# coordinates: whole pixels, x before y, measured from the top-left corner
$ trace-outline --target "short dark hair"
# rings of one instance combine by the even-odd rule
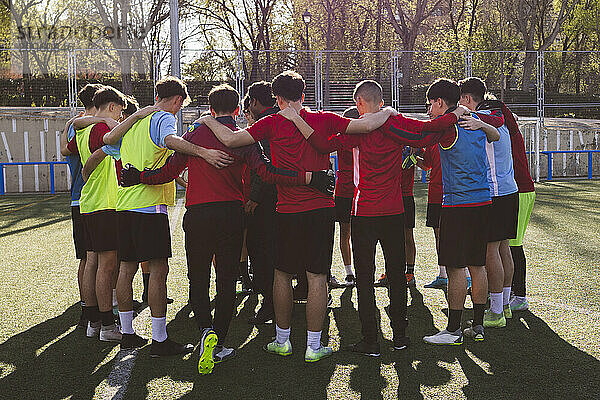
[[[126,102],[125,96],[121,92],[114,88],[110,86],[104,86],[95,93],[93,97],[93,102],[94,106],[98,109],[112,102],[120,105],[125,108]]]
[[[383,91],[381,85],[377,82],[373,80],[363,80],[357,84],[354,90],[353,95],[353,99],[356,100],[358,96],[371,103],[375,103],[379,104],[383,99]]]
[[[242,103],[244,112],[249,110],[249,106],[250,106],[251,99],[249,95],[250,94],[246,94],[243,99]]]
[[[125,101],[126,99],[126,105],[122,112],[123,112],[124,115],[129,116],[135,113],[139,109],[139,105],[135,98],[131,96],[126,96]]]
[[[353,106],[348,108],[344,111],[342,116],[346,118],[357,119],[360,117],[359,111],[358,110],[356,106]]]
[[[247,95],[252,99],[256,100],[262,105],[266,107],[273,107],[277,99],[273,95],[271,85],[271,83],[264,81],[260,81],[252,84],[248,87],[248,91]]]
[[[434,100],[440,98],[445,102],[448,107],[456,106],[460,99],[460,89],[457,83],[451,80],[444,78],[440,78],[433,82],[429,87],[426,94],[427,100]]]
[[[188,93],[186,84],[180,79],[176,77],[172,76],[168,76],[156,82],[156,92],[159,99],[164,99],[169,98],[175,96],[182,96],[184,100],[184,105],[188,105],[191,100]]]
[[[224,84],[213,87],[210,92],[208,96],[209,104],[213,111],[217,113],[233,113],[238,106],[239,100],[239,94],[234,88],[227,84]]]
[[[487,90],[485,82],[479,78],[475,77],[470,77],[463,80],[459,81],[458,85],[460,86],[461,95],[470,94],[474,101],[479,102],[483,101],[485,94]]]
[[[305,88],[305,82],[301,75],[294,71],[289,70],[281,73],[275,77],[271,85],[273,94],[275,96],[279,96],[288,101],[297,101],[301,99]]]
[[[94,107],[93,98],[96,92],[104,86],[100,84],[87,84],[81,88],[78,94],[78,97],[85,109],[89,109]]]

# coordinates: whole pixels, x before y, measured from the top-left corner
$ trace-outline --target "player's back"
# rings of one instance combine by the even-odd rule
[[[230,201],[243,201],[243,189],[242,176],[246,166],[244,162],[231,153],[229,149],[219,141],[206,125],[201,125],[193,131],[184,135],[185,139],[197,145],[210,149],[217,149],[228,153],[234,157],[234,163],[219,170],[208,163],[203,158],[188,156],[187,160],[188,172],[188,187],[186,191],[186,206],[206,203]],[[235,131],[235,121],[230,117],[218,117],[219,121]]]

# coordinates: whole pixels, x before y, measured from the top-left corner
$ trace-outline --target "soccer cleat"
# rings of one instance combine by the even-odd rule
[[[173,341],[168,338],[165,341],[159,342],[153,339],[151,345],[150,352],[150,356],[154,358],[160,357],[177,355],[186,354],[193,352],[194,348],[193,344],[187,344],[183,345]]]
[[[363,339],[362,340],[354,344],[345,347],[345,350],[351,352],[373,357],[380,357],[380,344],[377,342],[368,342]]]
[[[463,332],[464,336],[471,338],[475,341],[484,341],[484,327],[481,325],[477,325],[475,326],[470,326],[466,328],[465,328]]]
[[[345,279],[344,285],[347,287],[354,286],[355,286],[355,282],[356,280],[354,275],[347,275]]]
[[[416,281],[413,273],[407,273],[405,274],[406,278],[407,286],[415,287],[416,285]]]
[[[442,289],[446,288],[448,283],[448,279],[437,276],[433,281],[428,284],[424,285],[425,288],[429,288]]]
[[[528,302],[526,298],[524,297],[514,297],[509,304],[511,311],[524,311],[528,310]]]
[[[401,336],[397,337],[394,337],[393,342],[393,349],[397,351],[400,350],[406,349],[410,344],[410,338],[406,336]]]
[[[388,285],[388,280],[386,274],[382,274],[380,277],[374,284],[375,287],[384,287]]]
[[[122,334],[122,338],[120,346],[121,350],[137,349],[147,345],[148,339],[141,337],[134,333],[135,334]]]
[[[112,324],[108,326],[102,326],[99,333],[99,337],[100,341],[109,342],[120,342],[122,339],[122,335],[119,328],[116,324]]]
[[[200,343],[200,353],[198,365],[198,372],[201,374],[210,374],[212,371],[215,363],[214,358],[214,351],[216,347],[218,342],[218,338],[215,332],[209,328],[205,328],[202,332]]]
[[[446,330],[441,331],[434,335],[426,336],[422,339],[427,343],[437,345],[461,345],[463,342],[463,338],[462,333],[460,329],[454,332],[450,332]]]
[[[330,288],[342,288],[346,286],[346,285],[339,282],[338,281],[335,276],[332,275],[330,278],[328,283]]]
[[[484,314],[483,325],[486,328],[500,328],[506,326],[506,319],[503,312],[501,313],[494,313],[487,309]]]
[[[505,319],[512,319],[512,311],[510,307],[510,305],[504,305],[503,310],[503,312]]]
[[[321,360],[332,355],[333,351],[331,347],[321,346],[318,350],[314,350],[310,347],[307,347],[305,354],[305,362],[316,362]]]
[[[213,351],[213,358],[214,364],[218,364],[231,358],[235,357],[236,353],[234,349],[232,348],[227,348],[221,345],[216,345]]]
[[[99,335],[101,327],[101,321],[95,322],[88,321],[88,323],[86,331],[86,336],[91,338],[96,337]]]
[[[292,347],[291,343],[288,339],[285,343],[281,344],[275,340],[265,345],[263,348],[266,352],[283,356],[288,356],[292,354]]]

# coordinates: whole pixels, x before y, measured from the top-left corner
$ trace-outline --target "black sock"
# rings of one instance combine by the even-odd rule
[[[526,260],[524,252],[522,246],[510,246],[511,253],[513,258],[514,266],[514,271],[512,285],[512,291],[515,296],[524,297],[526,296]]]
[[[414,274],[414,269],[415,265],[413,264],[408,264],[407,262],[406,267],[406,274]]]
[[[474,303],[473,306],[474,315],[473,320],[473,326],[479,325],[483,325],[483,321],[484,313],[486,306],[486,304],[478,304]]]
[[[148,289],[149,285],[150,273],[144,273],[142,274],[143,280],[143,293],[142,298],[143,300],[148,298]]]
[[[99,312],[102,324],[102,326],[109,326],[115,324],[114,315],[111,310],[103,312]]]
[[[450,332],[454,332],[460,329],[461,320],[462,316],[462,309],[458,310],[449,309],[449,314],[447,330]]]
[[[85,306],[84,314],[87,320],[94,323],[99,321],[100,319],[99,311],[98,306]]]

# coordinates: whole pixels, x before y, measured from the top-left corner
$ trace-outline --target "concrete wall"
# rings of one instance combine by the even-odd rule
[[[60,155],[60,135],[69,116],[66,110],[13,109],[0,108],[0,162],[45,161],[62,161],[66,159]],[[564,119],[547,119],[545,131],[540,138],[540,150],[550,150],[599,149],[600,121]],[[5,166],[3,170],[6,193],[31,192],[46,192],[50,190],[49,165],[34,166]],[[587,155],[555,155],[553,166],[553,177],[587,176]],[[67,191],[70,187],[70,174],[66,165],[56,165],[54,173],[56,191]],[[519,121],[528,151],[535,148],[534,136],[536,119],[524,118]],[[200,110],[187,110],[184,114],[184,128],[199,115]],[[540,158],[540,175],[543,180],[547,173],[547,159],[543,154]],[[600,175],[600,155],[594,155],[593,168],[595,177]],[[531,158],[531,173],[534,177],[533,158]]]

